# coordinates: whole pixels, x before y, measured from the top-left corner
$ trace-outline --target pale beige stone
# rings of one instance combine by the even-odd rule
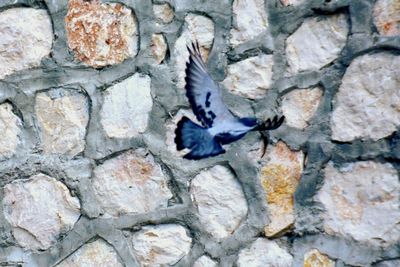
[[[13,113],[13,108],[11,104],[5,103],[0,105],[0,134],[1,132],[0,141],[0,160],[3,159],[8,158],[15,154],[17,147],[21,142],[20,138],[22,123],[20,118]]]
[[[325,178],[324,183],[317,196],[317,200],[323,204],[326,210],[324,217],[324,228],[327,233],[346,237],[350,237],[360,242],[364,242],[379,246],[385,246],[396,243],[400,238],[400,185],[398,173],[391,164],[387,163],[383,164],[372,161],[363,161],[349,164],[341,169],[336,169],[330,162],[325,169]]]
[[[332,135],[332,139],[340,141],[351,141],[358,138],[377,140],[388,136],[397,130],[400,125],[400,56],[384,53],[377,53],[360,56],[354,60],[347,69],[337,94],[331,119]]]
[[[197,211],[199,219],[209,233],[218,240],[229,236],[235,231],[247,214],[248,206],[241,187],[233,173],[228,168],[218,165],[207,170],[202,171],[191,181],[190,188],[190,192],[193,203]]]
[[[152,45],[151,43],[152,52],[157,61],[158,64],[161,64],[163,61],[166,55],[167,49],[167,44],[163,35],[164,34],[153,34],[152,37]]]
[[[35,110],[39,125],[41,140],[41,146],[45,154],[62,154],[70,156],[74,156],[84,150],[85,146],[86,127],[89,119],[89,113],[88,100],[84,95],[73,90],[54,89],[49,91],[38,93],[36,97]]]
[[[286,54],[288,62],[288,72],[291,74],[295,74],[299,72],[319,70],[321,68],[334,61],[339,55],[346,43],[349,27],[347,20],[347,16],[343,14],[336,14],[338,15],[333,15],[308,19],[290,36],[286,39]]]
[[[252,99],[257,99],[265,97],[267,91],[270,87],[272,83],[273,55],[259,55],[261,56],[251,57],[236,63],[228,65],[227,76],[222,83],[225,87],[233,93],[238,95]]]
[[[268,17],[266,12],[264,0],[234,0],[232,9],[233,15],[233,25],[229,35],[231,35],[230,40],[231,43],[234,47],[240,44],[250,40],[256,37],[267,30],[268,26]]]
[[[59,264],[58,263],[57,267],[97,267],[101,266],[108,267],[123,267],[124,265],[118,260],[118,256],[114,248],[102,239],[97,240],[86,244],[81,247],[68,257]]]
[[[373,12],[374,18],[374,22],[380,34],[386,36],[393,36],[400,35],[400,0],[378,0],[375,4]]]
[[[294,90],[283,96],[282,103],[282,112],[285,117],[285,121],[287,125],[297,128],[302,129],[306,128],[309,124],[309,120],[313,117],[320,103],[323,92],[321,88],[317,87],[315,88],[304,89],[298,90]]]
[[[173,22],[172,21],[174,17],[174,12],[172,8],[169,3],[166,3],[162,4],[157,4],[153,5],[153,11],[157,20],[163,23],[167,24],[171,22]]]
[[[132,10],[121,4],[117,3],[102,3],[98,0],[89,1],[81,0],[68,0],[68,12],[65,21],[67,36],[68,47],[73,50],[77,59],[84,62],[88,65],[96,68],[108,65],[118,64],[128,58],[134,57],[138,51],[139,32],[136,17]]]
[[[142,228],[142,230],[134,234],[132,239],[133,251],[136,258],[139,262],[140,266],[145,267],[153,267],[170,266],[175,264],[182,258],[189,253],[192,244],[192,240],[188,235],[185,228],[176,224],[164,224],[166,225],[150,226],[146,226]]]
[[[62,183],[53,178],[43,174],[38,174],[33,176],[28,180],[17,180],[5,186],[4,191],[3,207],[6,220],[11,224],[13,235],[19,245],[27,249],[35,250],[38,249],[47,249],[56,242],[57,237],[61,234],[71,230],[73,226],[80,216],[80,206],[78,198],[72,197],[67,187]]]
[[[216,267],[218,266],[216,261],[212,260],[212,259],[205,255],[199,257],[194,263],[192,267]]]
[[[299,6],[306,2],[306,0],[280,0],[281,3],[285,6]]]
[[[288,253],[286,249],[279,247],[276,242],[263,238],[259,238],[252,243],[250,247],[241,250],[238,257],[237,264],[238,267],[292,267],[293,261],[293,257]]]
[[[267,151],[266,158],[266,163],[262,166],[260,174],[260,182],[266,194],[266,200],[268,207],[268,211],[270,222],[264,229],[266,236],[271,237],[281,233],[289,229],[294,224],[294,193],[300,180],[304,164],[304,153],[301,151],[292,151],[284,142],[280,141],[274,146],[270,146]]]
[[[142,149],[134,151],[128,151],[114,158],[108,160],[94,169],[92,181],[95,194],[97,199],[104,210],[106,216],[116,216],[127,213],[143,213],[167,207],[168,201],[172,196],[167,184],[167,180],[162,171],[160,166],[155,162],[153,156]]]
[[[118,83],[107,89],[104,93],[104,102],[100,112],[101,117],[100,122],[108,137],[117,138],[129,138],[137,136],[146,130],[148,123],[149,114],[152,108],[153,102],[151,95],[151,80],[149,76],[136,73],[134,75]]]
[[[327,255],[320,253],[317,249],[313,249],[309,251],[304,255],[304,267],[335,267],[335,261],[331,260]]]
[[[204,61],[206,62],[213,43],[214,37],[214,24],[212,20],[204,16],[200,15],[192,14],[188,14],[185,18],[185,22],[184,29],[181,35],[177,40],[174,46],[173,52],[173,56],[175,63],[175,71],[178,79],[177,84],[177,88],[183,88],[185,85],[185,75],[186,63],[189,57],[189,53],[186,46],[191,44],[192,42],[197,41],[199,45],[201,54]]]
[[[51,19],[46,11],[42,9],[26,8],[10,8],[0,13],[0,73],[0,80],[6,76],[21,70],[40,66],[42,58],[50,54],[53,40],[53,35]]]

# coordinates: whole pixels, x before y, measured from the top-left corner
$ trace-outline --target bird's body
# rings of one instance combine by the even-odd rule
[[[218,155],[226,152],[221,146],[238,140],[244,136],[247,132],[254,130],[269,130],[277,128],[282,124],[284,117],[280,118],[276,117],[271,121],[269,118],[266,122],[262,122],[254,118],[240,118],[234,115],[226,106],[223,102],[220,88],[212,79],[208,73],[200,54],[198,45],[192,44],[191,48],[187,47],[190,53],[189,61],[186,66],[186,94],[196,117],[202,125],[201,126],[184,117],[178,122],[176,132],[175,142],[179,151],[185,148],[192,150],[183,157],[189,159],[199,159]]]

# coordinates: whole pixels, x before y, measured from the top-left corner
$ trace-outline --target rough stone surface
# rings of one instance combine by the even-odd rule
[[[233,26],[230,32],[230,41],[233,46],[237,46],[242,43],[249,41],[267,30],[268,26],[268,17],[265,9],[265,5],[263,0],[234,0],[233,5]]]
[[[286,41],[286,54],[288,62],[288,73],[293,74],[304,71],[310,71],[317,70],[325,66],[335,60],[339,55],[346,43],[349,27],[346,15],[342,14],[334,15],[309,19],[304,22]]]
[[[217,262],[216,262],[207,256],[204,255],[202,256],[196,260],[192,267],[218,267]]]
[[[303,171],[304,159],[304,153],[301,151],[292,151],[284,142],[280,141],[273,147],[268,148],[266,159],[266,164],[261,168],[260,177],[261,184],[266,194],[266,201],[268,206],[268,210],[270,222],[264,229],[266,236],[270,237],[281,233],[293,225],[295,217],[294,216],[294,193],[300,180],[301,175]]]
[[[115,250],[107,243],[101,239],[96,240],[96,241],[88,243],[84,245],[63,261],[56,267],[79,267],[81,266],[90,267],[107,266],[123,267],[123,266],[118,259],[118,256]]]
[[[186,47],[188,45],[193,41],[197,41],[199,45],[201,54],[204,61],[206,62],[213,43],[214,37],[214,24],[212,20],[204,16],[200,15],[192,14],[188,14],[185,18],[184,30],[178,39],[176,40],[173,52],[175,63],[175,71],[177,75],[177,87],[182,89],[185,85],[185,75],[186,63],[189,57],[189,53]]]
[[[260,98],[265,97],[267,90],[271,87],[272,81],[273,55],[260,55],[260,56],[252,57],[230,65],[228,66],[227,75],[226,79],[221,83],[233,93],[242,96],[252,99],[256,99]]]
[[[88,65],[96,68],[108,65],[118,64],[128,58],[133,57],[137,54],[139,37],[138,28],[135,15],[132,10],[118,3],[101,3],[97,0],[92,1],[78,0],[68,0],[68,12],[65,21],[69,48],[74,51],[76,58]]]
[[[18,180],[5,186],[4,191],[3,207],[6,220],[11,224],[14,237],[20,246],[29,249],[46,249],[56,242],[57,236],[70,230],[78,219],[80,215],[80,206],[78,198],[72,197],[66,186],[62,183],[53,178],[43,174],[38,174],[33,176],[28,180]]]
[[[285,6],[298,6],[306,2],[306,0],[280,0],[281,3]]]
[[[46,11],[42,9],[26,8],[11,8],[0,13],[0,61],[2,62],[0,66],[0,80],[6,76],[21,70],[39,66],[43,58],[50,54],[53,40],[53,34],[51,21],[49,16]]]
[[[335,262],[332,260],[326,255],[321,253],[316,249],[313,249],[309,251],[304,255],[304,267],[335,267]]]
[[[89,119],[89,113],[88,101],[85,95],[73,90],[54,89],[46,92],[38,93],[36,97],[35,110],[39,126],[41,137],[41,146],[45,154],[62,154],[70,156],[74,156],[84,150],[85,146],[86,127]]]
[[[375,267],[396,267],[400,266],[400,260],[391,260],[387,261],[383,261],[377,264],[373,265]]]
[[[356,58],[347,69],[336,97],[334,108],[331,119],[332,133],[332,139],[340,141],[350,141],[357,138],[378,140],[391,134],[397,129],[400,124],[400,95],[399,91],[400,83],[400,56],[383,53],[378,53],[363,56]]]
[[[190,251],[192,240],[188,235],[185,228],[179,225],[171,224],[165,224],[167,225],[151,226],[146,226],[142,228],[142,230],[134,234],[132,240],[133,252],[140,264],[140,266],[170,266],[176,263]]]
[[[373,13],[374,17],[374,22],[380,34],[386,36],[393,36],[400,35],[400,2],[397,0],[378,0],[375,4]]]
[[[108,137],[119,138],[129,138],[134,137],[142,133],[147,129],[149,113],[151,111],[153,103],[151,92],[151,80],[149,76],[137,73],[132,76],[119,83],[118,83],[107,89],[104,93],[104,102],[100,113],[101,119],[101,123]]]
[[[20,137],[22,123],[20,118],[13,113],[13,109],[12,105],[8,103],[0,104],[0,133],[2,133],[0,137],[0,160],[11,157],[16,151],[17,147],[20,143]]]
[[[162,63],[166,55],[167,49],[167,44],[163,35],[164,34],[153,34],[152,37],[152,50],[153,54],[156,59],[158,64]]]
[[[283,96],[282,103],[282,111],[285,116],[285,123],[290,126],[297,128],[302,129],[306,128],[309,124],[310,119],[312,118],[316,111],[320,103],[323,92],[321,88],[317,87],[316,88],[312,88],[292,91],[287,94]]]
[[[400,205],[399,201],[400,193],[400,185],[398,173],[391,164],[387,163],[384,164],[371,161],[360,162],[352,163],[341,169],[336,169],[330,163],[325,169],[325,177],[324,184],[317,196],[318,200],[325,206],[326,210],[324,217],[324,227],[327,233],[343,236],[349,236],[360,242],[367,242],[376,245],[381,245],[385,246],[397,242],[400,237]]]
[[[174,17],[174,12],[172,8],[168,3],[163,3],[165,4],[157,4],[153,5],[153,11],[156,18],[159,22],[167,24],[171,22],[173,22],[172,21]]]
[[[160,166],[154,162],[153,156],[140,149],[135,151],[129,151],[114,158],[108,160],[94,169],[93,178],[93,184],[96,196],[106,214],[110,216],[115,216],[126,213],[141,213],[167,207],[168,201],[172,196],[167,184],[167,180],[164,176]]]
[[[240,185],[231,171],[225,167],[218,165],[208,170],[203,171],[192,180],[190,187],[190,191],[193,202],[196,207],[200,221],[211,235],[218,239],[221,239],[230,236],[240,224],[245,217],[248,210],[247,203]]]
[[[251,244],[251,246],[240,251],[238,258],[237,265],[239,267],[245,267],[249,266],[256,267],[272,267],[276,266],[283,267],[292,267],[293,258],[287,251],[279,246],[276,242],[263,238],[259,238]]]

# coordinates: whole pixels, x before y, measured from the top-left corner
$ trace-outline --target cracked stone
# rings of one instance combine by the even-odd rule
[[[101,119],[100,121],[108,137],[117,138],[131,138],[145,132],[148,122],[149,114],[152,108],[153,102],[151,95],[151,80],[149,76],[136,73],[134,75],[117,84],[113,85],[104,92],[104,102],[100,112]]]
[[[205,226],[206,230],[215,238],[220,239],[230,236],[237,229],[241,222],[246,216],[248,209],[247,202],[241,187],[235,176],[228,168],[218,165],[210,169],[203,171],[199,174],[191,181],[190,192],[193,203],[197,211],[200,222]]]
[[[331,117],[332,139],[340,141],[351,141],[358,138],[366,139],[370,138],[376,140],[390,135],[397,130],[400,125],[400,56],[393,55],[385,53],[378,53],[376,54],[364,55],[353,60],[353,61],[347,69],[337,94],[334,103],[334,110]]]
[[[320,253],[317,249],[313,249],[309,251],[304,255],[304,267],[335,267],[335,261],[331,260],[327,255]]]
[[[336,169],[330,162],[325,169],[325,178],[324,183],[317,196],[317,198],[324,206],[326,210],[324,217],[324,228],[327,233],[347,237],[351,237],[357,241],[379,246],[385,246],[396,243],[400,238],[400,185],[398,173],[391,164],[387,163],[383,164],[372,161],[362,161],[349,164],[340,169]]]
[[[205,255],[199,257],[194,263],[192,267],[216,267],[218,266],[216,261],[212,260],[212,259]]]
[[[168,46],[167,45],[165,38],[163,34],[153,34],[152,37],[152,45],[151,43],[152,52],[158,64],[161,64],[165,58]]]
[[[393,36],[400,35],[400,1],[396,0],[378,0],[375,4],[373,12],[374,19],[374,23],[376,26],[380,34],[386,36]]]
[[[5,10],[0,13],[0,60],[2,63],[0,66],[0,80],[6,76],[21,70],[32,68],[40,66],[42,59],[50,54],[53,40],[53,35],[51,19],[46,11],[42,9],[26,8],[12,8]]]
[[[162,23],[166,24],[171,23],[174,17],[174,12],[172,8],[169,3],[166,3],[162,4],[157,4],[153,5],[153,11],[157,20]]]
[[[98,0],[89,1],[81,0],[69,0],[68,5],[68,12],[65,20],[68,46],[74,53],[76,58],[88,65],[97,68],[117,64],[128,58],[135,57],[138,51],[139,32],[136,17],[132,10],[121,4],[117,3],[102,3]]]
[[[290,36],[286,39],[286,54],[288,62],[288,74],[295,74],[304,71],[313,71],[318,70],[323,67],[334,61],[339,55],[346,43],[349,27],[347,20],[347,16],[343,14],[336,15],[333,15],[308,19]]]
[[[8,103],[0,104],[0,132],[2,133],[0,139],[0,160],[13,156],[16,152],[17,148],[21,141],[20,138],[22,123],[21,119],[13,113],[13,109],[12,105]]]
[[[80,217],[80,206],[78,198],[72,197],[68,189],[64,184],[49,176],[42,174],[31,176],[29,180],[17,180],[5,186],[4,191],[3,208],[5,217],[12,227],[13,235],[19,245],[27,249],[36,250],[45,250],[55,243],[59,235],[67,232],[72,229],[75,223]]]
[[[168,201],[172,196],[167,184],[168,182],[163,173],[160,166],[156,163],[152,155],[141,149],[137,149],[139,150],[126,152],[114,158],[107,160],[102,164],[95,168],[92,181],[96,197],[107,216],[117,216],[121,214],[132,213],[141,213],[148,212],[167,207]]]
[[[173,265],[189,253],[192,243],[192,239],[188,235],[185,228],[179,225],[173,224],[164,224],[166,225],[150,226],[144,226],[141,231],[134,234],[132,238],[133,252],[136,258],[139,262],[140,266],[144,267],[169,266]]]

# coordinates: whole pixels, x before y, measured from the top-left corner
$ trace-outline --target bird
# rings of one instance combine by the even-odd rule
[[[224,145],[231,143],[240,139],[250,131],[264,131],[277,129],[284,122],[285,116],[269,118],[265,121],[251,117],[245,117],[241,118],[233,114],[224,103],[219,85],[215,82],[209,74],[201,55],[198,42],[193,42],[187,47],[189,54],[189,59],[186,64],[185,75],[185,83],[186,96],[192,108],[194,114],[201,125],[192,121],[184,115],[177,124],[175,132],[175,139],[176,149],[180,151],[186,148],[191,151],[182,157],[189,160],[197,160],[216,156],[225,153]]]

